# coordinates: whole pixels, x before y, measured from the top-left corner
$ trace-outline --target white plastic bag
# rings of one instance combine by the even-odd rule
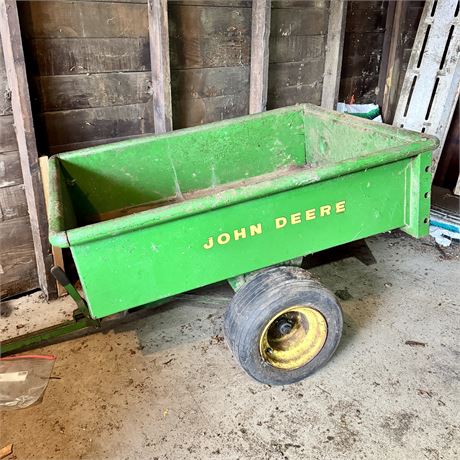
[[[337,103],[337,112],[345,113],[372,120],[378,122],[382,122],[382,119],[379,106],[375,104],[353,104]]]
[[[0,410],[9,410],[28,407],[35,403],[39,402],[47,386],[55,361],[55,356],[49,355],[20,355],[10,357],[0,358]]]

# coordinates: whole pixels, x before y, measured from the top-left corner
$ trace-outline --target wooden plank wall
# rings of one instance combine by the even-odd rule
[[[43,153],[69,150],[119,137],[125,137],[153,132],[153,114],[150,90],[150,66],[147,11],[145,4],[89,1],[70,2],[54,1],[31,1],[18,3],[32,98],[36,114],[35,123],[39,148]]]
[[[292,105],[304,101],[319,105],[321,102],[322,84],[324,68],[325,50],[328,20],[328,2],[322,1],[310,1],[306,2],[272,2],[272,12],[270,42],[268,94],[268,109]]]
[[[31,290],[38,287],[38,281],[32,236],[18,152],[16,138],[14,130],[10,96],[7,81],[2,49],[0,45],[0,288],[0,297],[6,297]]]
[[[145,1],[138,2],[92,1],[65,3],[59,1],[19,2],[24,43],[36,119],[39,148],[44,153],[53,153],[103,142],[113,138],[121,138],[153,132],[153,117],[151,99],[147,13]],[[251,25],[251,2],[247,0],[174,0],[169,2],[169,21],[173,122],[175,129],[248,114],[249,68]],[[273,1],[270,47],[270,61],[268,109],[306,101],[320,104],[328,12],[328,2],[322,0],[312,1]]]
[[[380,65],[380,59],[382,51],[385,29],[388,3],[384,1],[350,1],[348,5],[344,47],[343,54],[342,75],[339,100],[344,100],[348,102],[354,97],[355,101],[359,103],[375,102],[378,85]]]
[[[353,95],[356,103],[368,103],[377,101],[380,66],[386,23],[386,16],[388,8],[388,1],[378,0],[361,1],[349,1],[346,22],[346,30],[343,55],[342,74],[340,92],[340,100],[350,101]],[[425,1],[402,0],[407,2],[407,12],[402,26],[404,47],[397,93],[399,95],[422,11]]]

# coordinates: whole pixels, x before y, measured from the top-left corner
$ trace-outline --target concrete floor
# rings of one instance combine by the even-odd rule
[[[338,350],[329,364],[305,382],[285,387],[271,387],[254,383],[236,365],[222,338],[222,315],[232,293],[226,285],[214,286],[187,296],[144,317],[106,332],[43,348],[39,352],[56,354],[57,360],[52,379],[41,404],[27,409],[2,414],[0,446],[14,443],[14,459],[320,459],[459,459],[459,302],[459,248],[444,253],[429,239],[418,241],[398,234],[378,236],[367,241],[378,263],[368,267],[353,257],[314,269],[314,274],[333,291],[348,291],[350,299],[342,301],[345,317],[344,335]],[[36,295],[16,300],[9,305],[13,313],[17,302],[38,302]],[[56,304],[63,312],[69,300],[61,300]],[[417,341],[420,345],[408,345],[405,341]]]

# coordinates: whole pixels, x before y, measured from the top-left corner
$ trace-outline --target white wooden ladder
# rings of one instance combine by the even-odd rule
[[[394,119],[393,125],[437,136],[440,140],[440,146],[433,154],[433,174],[436,170],[441,151],[445,141],[460,90],[460,37],[459,0],[427,0],[425,4],[403,84]]]

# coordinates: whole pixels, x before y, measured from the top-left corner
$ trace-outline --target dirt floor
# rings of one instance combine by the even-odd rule
[[[137,319],[106,331],[36,350],[58,356],[54,371],[42,402],[36,407],[1,414],[0,448],[13,442],[14,453],[9,459],[362,459],[460,459],[459,311],[460,299],[459,247],[441,250],[429,238],[418,241],[397,233],[372,238],[367,241],[378,263],[368,266],[353,257],[312,269],[313,274],[341,298],[345,317],[344,336],[334,357],[324,368],[304,382],[286,387],[272,387],[251,381],[236,365],[222,338],[222,316],[233,291],[223,284],[192,293]],[[27,308],[50,310],[36,294],[5,303],[1,326],[3,338],[13,329],[17,334],[29,328],[17,314]],[[65,315],[73,308],[68,298],[54,303],[56,314]],[[37,314],[33,323],[38,324],[48,315]]]

